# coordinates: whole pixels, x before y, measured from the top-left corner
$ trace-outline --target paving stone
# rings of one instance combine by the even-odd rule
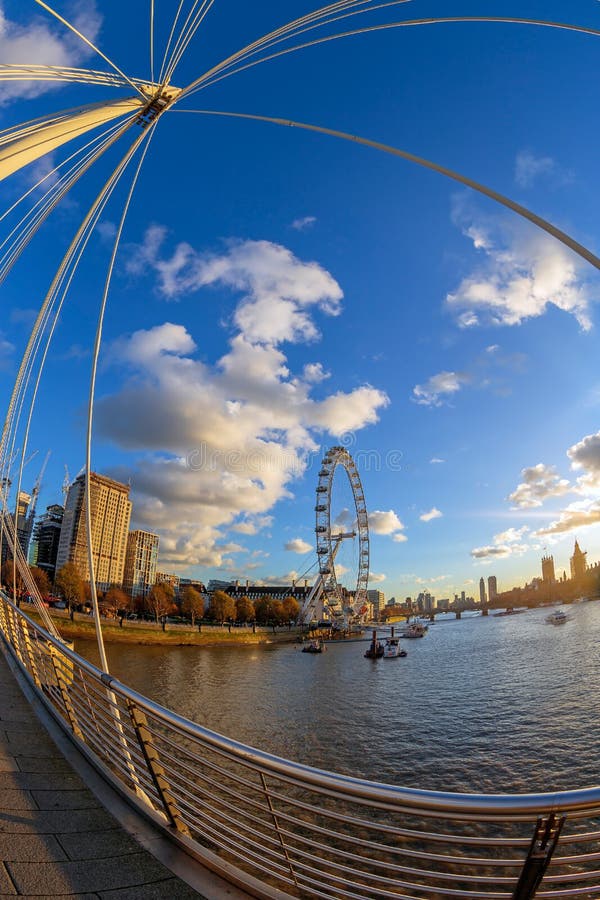
[[[33,790],[30,792],[40,810],[64,809],[63,810],[96,808],[100,805],[91,791],[87,789],[80,789],[78,790]]]
[[[53,860],[66,860],[67,856],[63,848],[54,835],[14,834],[10,835],[0,834],[0,857],[5,863],[16,862],[49,862]]]
[[[114,828],[102,832],[82,833],[76,833],[56,835],[70,860],[97,859],[114,856],[121,856],[131,853],[139,853],[140,845],[123,830]]]
[[[69,791],[86,789],[84,783],[75,773],[36,773],[22,772],[18,770],[3,774],[0,767],[0,798],[5,789],[44,790],[65,790]]]
[[[19,768],[17,763],[14,757],[7,755],[0,754],[0,773],[18,772]]]
[[[50,757],[60,758],[60,752],[54,743],[42,733],[38,732],[34,733],[17,733],[15,732],[10,734],[10,739],[0,739],[0,753],[7,754],[49,758]]]
[[[160,863],[144,852],[114,859],[96,860],[93,865],[83,861],[62,862],[49,864],[39,863],[7,863],[6,866],[19,893],[28,896],[44,893],[50,895],[79,892],[102,891],[135,887],[142,885],[148,885],[155,881],[162,881],[172,876]],[[171,897],[177,897],[177,893],[172,893]]]
[[[118,823],[102,808],[97,809],[42,811],[36,809],[26,810],[19,810],[11,815],[4,811],[0,817],[0,833],[24,834],[28,833],[59,834],[104,831],[112,827],[119,828]]]
[[[13,883],[4,865],[0,862],[0,895],[14,897],[17,893]]]
[[[30,793],[16,789],[14,790],[7,790],[3,791],[1,801],[3,810],[7,811],[14,810],[34,810],[39,808]]]
[[[36,894],[35,896],[35,900],[99,900],[99,894],[95,893],[71,893],[67,894],[58,895]],[[13,900],[16,894],[9,895],[0,893],[0,900]],[[177,900],[178,894],[172,894],[173,900]]]
[[[72,772],[72,768],[64,758],[59,756],[53,757],[39,757],[25,754],[25,755],[16,754],[15,758],[19,767],[20,771],[27,772],[49,773],[56,772]]]
[[[99,895],[103,900],[190,900],[194,898],[199,899],[202,895],[186,884],[174,878],[170,878],[164,881],[152,884],[109,891],[101,891]],[[223,898],[228,895],[224,891]]]

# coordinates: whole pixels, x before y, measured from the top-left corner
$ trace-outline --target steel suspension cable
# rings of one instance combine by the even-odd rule
[[[251,114],[209,110],[182,110],[174,109],[169,111],[173,113],[188,113],[258,121],[322,134],[365,146],[406,160],[434,171],[475,190],[518,214],[557,239],[567,247],[596,268],[600,270],[600,259],[585,246],[576,241],[565,232],[520,204],[476,181],[427,159],[386,144],[334,129],[287,119]]]
[[[92,538],[91,487],[91,452],[93,425],[93,418],[97,369],[107,302],[116,258],[129,208],[158,119],[151,126],[139,136],[128,153],[123,166],[123,172],[144,139],[148,139],[140,158],[124,205],[114,242],[105,282],[98,319],[92,359],[87,416],[86,445],[85,515],[88,550],[88,561],[92,602],[96,624],[98,647],[103,671],[109,672],[101,629],[94,566]]]
[[[463,17],[443,17],[407,20],[368,26],[317,38],[292,47],[285,48],[221,74],[221,69],[216,77],[204,78],[198,79],[195,87],[188,86],[182,93],[180,100],[185,96],[191,96],[200,90],[213,85],[226,78],[271,60],[308,48],[340,39],[381,31],[401,28],[443,24],[466,23],[518,24],[560,29],[596,36],[600,35],[599,29],[559,22],[523,18],[462,16]],[[345,18],[349,15],[358,15],[362,10],[338,18]]]
[[[132,87],[143,97],[147,98],[148,96],[144,90],[136,84],[90,40],[84,35],[71,23],[53,9],[43,0],[33,0],[40,6],[53,16],[78,37],[88,46],[101,57]]]

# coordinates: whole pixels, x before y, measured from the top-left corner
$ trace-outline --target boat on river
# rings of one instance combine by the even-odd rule
[[[558,625],[563,624],[567,622],[567,617],[562,608],[554,611],[549,615],[547,616],[546,621],[551,624]]]
[[[428,629],[426,625],[417,621],[411,621],[401,634],[401,638],[411,638],[411,639],[424,637]]]
[[[372,639],[368,648],[364,654],[364,658],[376,659],[384,657],[384,644],[377,639],[376,631],[374,629],[373,632]]]
[[[323,641],[317,639],[315,640],[311,640],[309,643],[302,647],[302,653],[321,653],[325,651],[325,647]]]
[[[386,640],[383,652],[383,658],[387,659],[403,657],[407,657],[407,651],[400,648],[399,642],[399,638],[392,636]]]

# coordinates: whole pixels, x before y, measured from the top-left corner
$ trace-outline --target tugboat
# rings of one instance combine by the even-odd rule
[[[374,629],[371,643],[369,647],[364,654],[365,658],[376,659],[382,658],[384,655],[384,646],[381,642],[377,640],[376,632]]]
[[[383,658],[387,659],[403,657],[407,657],[407,651],[400,648],[399,642],[399,638],[394,636],[394,630],[392,626],[390,637],[386,641],[384,647]]]
[[[320,653],[324,652],[325,648],[323,642],[317,639],[311,641],[306,645],[302,647],[302,653]]]

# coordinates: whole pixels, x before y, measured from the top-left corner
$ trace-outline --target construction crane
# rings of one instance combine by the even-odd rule
[[[65,503],[71,483],[71,479],[68,467],[65,463],[64,467],[65,475],[62,486],[62,490],[63,496]]]
[[[24,553],[26,558],[34,526],[37,503],[43,480],[47,466],[51,453],[50,449],[46,455],[40,471],[32,489],[30,502],[25,526]]]

